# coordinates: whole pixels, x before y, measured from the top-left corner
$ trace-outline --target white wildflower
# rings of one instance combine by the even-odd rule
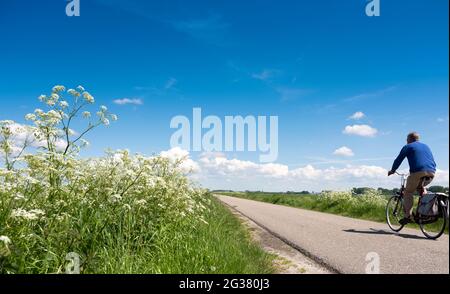
[[[34,113],[37,115],[39,115],[39,116],[43,114],[45,112],[43,110],[38,108],[39,109],[35,109]]]
[[[6,245],[8,245],[12,243],[9,237],[5,236],[1,235],[3,236],[0,236],[0,242],[2,242]]]
[[[88,92],[84,92],[83,95],[83,97],[88,103],[93,104],[95,101],[94,97],[89,93]]]
[[[26,120],[31,121],[35,121],[36,119],[36,115],[31,113],[29,115],[28,113],[25,117]]]
[[[118,202],[122,200],[122,196],[118,194],[114,194],[115,195],[112,195],[110,200],[112,201],[110,202],[116,203],[114,202]]]
[[[2,120],[1,122],[0,120],[0,124],[2,127],[5,126],[11,125],[15,124],[15,122],[11,120]]]
[[[47,115],[49,119],[53,120],[58,121],[62,119],[61,114],[54,110],[50,110],[46,115]]]
[[[117,153],[115,153],[112,158],[113,163],[116,164],[122,164],[123,162],[123,154]]]
[[[66,109],[69,105],[67,101],[61,101],[60,104],[60,106],[62,109]]]
[[[77,135],[78,133],[74,130],[69,128],[68,130],[68,134],[71,136]]]
[[[84,139],[80,139],[81,144],[80,144],[82,148],[88,147],[89,146],[89,142],[88,141]]]
[[[148,202],[144,199],[139,199],[141,200],[136,200],[136,201],[135,203],[140,206],[145,206],[147,203]]]
[[[57,101],[61,98],[60,97],[58,94],[54,93],[51,94],[51,99],[55,101]]]
[[[61,92],[65,91],[65,87],[60,85],[56,85],[58,86],[54,86],[52,90],[52,91],[58,93],[56,92]]]
[[[14,200],[24,200],[25,198],[25,196],[21,194],[17,194],[14,198]]]
[[[91,117],[91,113],[88,111],[84,111],[83,113],[83,117],[86,118],[90,118]]]
[[[11,216],[14,218],[22,218],[28,220],[36,220],[45,215],[45,212],[39,209],[35,209],[28,211],[24,209],[18,208],[20,209],[14,209],[12,212]]]
[[[69,89],[67,92],[71,95],[75,97],[79,97],[81,94],[77,91],[73,89]]]
[[[104,118],[103,120],[102,118],[102,122],[105,126],[109,126],[110,125],[110,121],[106,118]]]
[[[147,183],[149,187],[153,187],[156,186],[157,183],[156,182],[154,178],[149,178],[151,179],[148,179]]]
[[[46,103],[48,106],[52,107],[57,103],[53,100],[48,100]]]

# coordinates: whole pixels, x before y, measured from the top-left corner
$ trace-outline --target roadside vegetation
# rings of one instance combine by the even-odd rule
[[[67,90],[62,86],[55,86],[50,94],[39,97],[44,109],[38,109],[25,117],[31,124],[25,125],[8,120],[0,120],[0,224],[0,273],[40,273],[44,274],[73,272],[86,273],[231,273],[236,274],[273,273],[272,257],[250,241],[249,236],[238,220],[207,191],[197,187],[189,181],[180,167],[183,161],[157,156],[147,157],[125,151],[109,151],[101,158],[82,159],[78,153],[89,144],[83,137],[99,126],[107,126],[118,118],[103,105],[94,113],[89,110],[95,102],[94,97],[82,87]]]

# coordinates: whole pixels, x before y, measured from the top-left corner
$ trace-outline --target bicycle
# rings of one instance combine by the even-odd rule
[[[441,193],[434,193],[438,199],[438,215],[434,216],[425,216],[418,213],[418,208],[413,215],[415,223],[418,224],[423,234],[430,239],[438,239],[444,232],[448,221],[449,197],[447,194]],[[400,224],[399,222],[404,216],[404,210],[403,208],[405,188],[408,174],[395,173],[401,176],[401,190],[391,197],[388,202],[386,208],[386,217],[388,226],[395,232],[401,231],[405,225]],[[421,186],[423,189],[425,181],[430,180],[425,177],[421,181]],[[418,203],[418,207],[420,206],[421,196]]]

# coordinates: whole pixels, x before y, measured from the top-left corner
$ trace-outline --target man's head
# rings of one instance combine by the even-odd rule
[[[419,141],[420,137],[418,133],[416,132],[412,132],[408,134],[407,139],[407,143],[409,144],[414,142]]]

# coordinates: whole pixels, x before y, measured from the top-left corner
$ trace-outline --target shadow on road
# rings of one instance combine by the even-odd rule
[[[343,230],[344,232],[353,233],[365,234],[384,235],[395,235],[403,238],[412,239],[427,239],[426,237],[422,236],[413,235],[409,234],[398,233],[389,231],[382,230],[378,230],[371,228],[370,229],[370,230],[365,231],[361,230],[357,230],[351,229]]]

